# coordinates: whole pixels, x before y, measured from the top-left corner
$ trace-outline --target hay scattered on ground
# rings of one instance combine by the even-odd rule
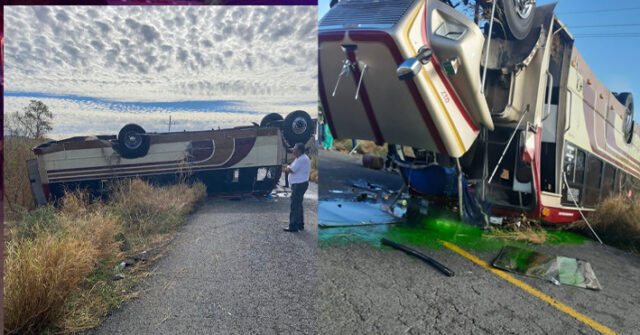
[[[520,217],[508,218],[506,223],[505,221],[502,226],[498,228],[492,228],[485,236],[486,238],[493,239],[498,239],[508,241],[515,241],[526,242],[534,244],[542,244],[546,242],[548,237],[547,231],[540,225],[538,221],[526,218],[524,215]]]
[[[356,152],[360,154],[370,154],[375,155],[381,157],[386,157],[387,153],[387,145],[377,146],[373,141],[361,140],[357,140],[358,145],[356,151]],[[353,149],[352,143],[352,139],[341,139],[334,141],[334,149],[338,151],[349,152]]]

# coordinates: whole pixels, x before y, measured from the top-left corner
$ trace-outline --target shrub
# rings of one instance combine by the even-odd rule
[[[191,186],[180,184],[159,188],[140,180],[129,180],[115,183],[111,199],[106,203],[99,200],[91,201],[88,193],[81,190],[66,193],[57,209],[52,206],[45,206],[23,214],[22,219],[11,223],[11,240],[5,244],[6,250],[4,280],[5,306],[5,333],[37,333],[50,328],[73,332],[96,326],[107,312],[123,301],[135,278],[113,282],[114,266],[122,260],[122,248],[123,242],[136,248],[141,247],[139,238],[153,240],[186,221],[187,216],[206,194],[206,187],[199,182]]]
[[[58,228],[55,216],[55,209],[51,204],[46,206],[43,206],[31,211],[24,210],[23,208],[20,215],[22,218],[18,221],[7,222],[7,226],[11,231],[11,238],[20,240],[25,239],[33,239],[41,232],[55,232]]]
[[[640,199],[631,199],[624,195],[616,195],[606,199],[599,204],[595,211],[588,216],[589,223],[604,242],[636,253],[640,251],[640,223],[637,219],[640,215]],[[578,221],[570,227],[579,230],[588,236],[592,236],[591,232],[584,221]]]
[[[138,179],[115,182],[109,203],[115,211],[119,214],[121,223],[126,229],[141,232],[165,232],[184,222],[188,213],[192,211],[197,202],[206,195],[206,187],[201,183],[196,183],[191,186],[183,183],[160,188]]]
[[[73,238],[60,238],[49,235],[40,235],[33,240],[13,241],[6,246],[4,290],[4,324],[6,333],[37,333],[45,327],[58,319],[68,298],[80,281],[90,273],[95,263],[97,255],[90,241],[84,241]]]

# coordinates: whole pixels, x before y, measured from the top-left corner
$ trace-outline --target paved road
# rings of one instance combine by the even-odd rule
[[[457,274],[453,277],[446,277],[425,264],[400,252],[363,243],[321,244],[319,248],[319,295],[318,299],[320,334],[366,334],[375,333],[404,334],[598,334],[594,329],[447,248],[434,249],[414,247],[446,265]],[[542,280],[516,275],[514,277],[599,323],[621,334],[640,334],[640,257],[610,247],[588,242],[580,245],[549,245],[532,248],[545,252],[584,259],[590,262],[602,286],[603,291],[593,291],[565,286],[557,286]],[[364,177],[395,190],[401,181],[398,176],[362,168],[359,156],[349,156],[335,152],[320,152],[320,198],[335,197],[328,189],[344,189],[348,179]],[[466,250],[484,261],[491,262],[496,255],[497,251]]]
[[[141,298],[126,303],[122,309],[109,317],[93,334],[317,334],[317,185],[311,183],[304,200],[306,231],[294,234],[281,231],[288,224],[289,198],[230,200],[210,198],[189,220],[172,243],[172,250],[157,264],[157,274],[140,283]]]

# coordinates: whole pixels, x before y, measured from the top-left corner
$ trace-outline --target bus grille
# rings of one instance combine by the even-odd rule
[[[319,24],[319,29],[323,30],[347,27],[360,27],[364,28],[371,27],[387,28],[391,27],[397,23],[411,6],[414,2],[420,0],[342,0],[325,15],[321,20]]]

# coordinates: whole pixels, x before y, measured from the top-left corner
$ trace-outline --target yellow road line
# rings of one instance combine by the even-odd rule
[[[599,332],[608,335],[617,333],[607,327],[580,313],[568,306],[543,293],[503,271],[490,267],[489,264],[455,245],[445,241],[442,242],[444,246],[470,260],[488,270],[532,295],[544,301],[563,312],[584,323]]]

